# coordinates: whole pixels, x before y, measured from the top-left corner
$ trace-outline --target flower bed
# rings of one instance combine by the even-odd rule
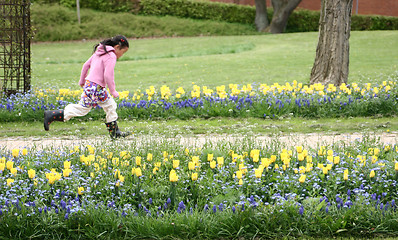
[[[218,86],[214,89],[203,86],[193,85],[192,90],[186,91],[181,87],[173,91],[169,87],[164,86],[157,90],[152,86],[144,91],[138,90],[133,92],[127,91],[120,92],[120,96],[117,100],[119,117],[125,119],[188,119],[196,117],[206,118],[215,117],[238,117],[277,118],[290,117],[317,118],[384,116],[396,116],[398,110],[397,106],[398,90],[396,78],[389,81],[385,81],[380,85],[365,84],[361,86],[359,84],[343,85],[337,88],[333,85],[324,86],[320,84],[316,84],[309,86],[295,82],[282,85],[252,84],[240,86],[234,84]],[[42,121],[44,110],[53,109],[62,109],[69,103],[78,103],[82,91],[66,89],[52,90],[37,89],[27,94],[19,94],[0,99],[0,122],[17,121]],[[85,118],[100,119],[104,118],[103,111],[98,107]]]
[[[317,236],[338,236],[345,233],[353,235],[370,236],[375,233],[397,233],[397,213],[398,145],[382,145],[371,139],[346,145],[322,146],[314,150],[299,145],[284,148],[277,142],[261,145],[252,138],[233,143],[222,142],[215,145],[208,143],[200,147],[186,146],[157,139],[146,142],[136,142],[126,145],[121,142],[103,142],[93,145],[63,147],[58,149],[15,149],[10,152],[0,151],[0,221],[3,226],[0,231],[0,237],[40,236],[38,231],[45,231],[44,237],[72,238],[82,234],[87,238],[94,238],[102,233],[105,238],[122,238],[126,236],[144,238],[193,238],[248,237]]]

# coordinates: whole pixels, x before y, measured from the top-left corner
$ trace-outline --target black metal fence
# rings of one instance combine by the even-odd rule
[[[30,11],[30,0],[0,0],[0,71],[0,94],[10,95],[19,92],[25,92],[30,90],[31,72],[30,60],[31,56],[30,51],[31,34]]]

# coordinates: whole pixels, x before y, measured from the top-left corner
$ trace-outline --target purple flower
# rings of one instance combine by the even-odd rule
[[[178,206],[178,210],[183,211],[184,211],[186,207],[185,206],[183,201],[181,201]]]
[[[220,211],[223,211],[223,205],[224,204],[220,203],[219,208]]]
[[[236,209],[234,205],[232,208],[232,212],[235,213]]]
[[[204,211],[207,212],[209,208],[208,204],[207,203],[204,207]]]
[[[302,215],[303,215],[304,211],[304,207],[302,205],[299,210],[299,214]]]
[[[152,198],[149,198],[148,203],[151,204],[152,204],[153,200],[152,202]]]
[[[66,209],[66,202],[63,200],[60,201],[60,206],[62,209]]]
[[[69,214],[67,213],[66,213],[64,218],[67,219],[69,218]]]
[[[216,205],[213,205],[213,209],[212,207],[213,213],[215,213],[217,212],[217,208]]]

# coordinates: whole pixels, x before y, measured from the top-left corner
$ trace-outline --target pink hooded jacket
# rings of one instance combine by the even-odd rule
[[[114,69],[117,59],[114,48],[110,46],[106,46],[108,53],[104,52],[103,45],[100,44],[95,52],[84,64],[82,68],[79,85],[83,87],[85,83],[85,80],[96,83],[103,87],[108,86],[109,90],[113,97],[117,98],[120,94],[115,90],[114,73]],[[89,69],[91,71],[88,73]]]

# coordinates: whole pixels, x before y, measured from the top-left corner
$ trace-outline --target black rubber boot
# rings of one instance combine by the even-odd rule
[[[64,110],[52,110],[50,111],[45,111],[44,114],[44,129],[47,131],[49,131],[49,127],[52,122],[55,121],[64,121]]]
[[[112,139],[120,138],[121,137],[125,137],[131,134],[130,132],[121,132],[118,127],[117,122],[118,121],[115,121],[111,122],[105,123]]]

